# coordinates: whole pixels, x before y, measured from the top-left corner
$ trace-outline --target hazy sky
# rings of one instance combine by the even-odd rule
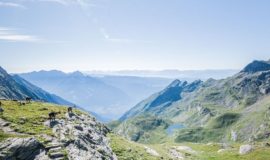
[[[45,69],[59,69],[64,71],[85,70],[110,70],[133,69],[152,69],[156,70],[171,69],[189,70],[194,69],[239,69],[254,59],[270,59],[270,0],[264,0],[137,0],[0,0],[0,65],[10,72],[22,72]]]

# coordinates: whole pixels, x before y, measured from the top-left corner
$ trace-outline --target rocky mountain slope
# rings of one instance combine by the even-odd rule
[[[0,159],[7,160],[11,159],[32,160],[69,159],[73,160],[77,159],[88,160],[92,159],[103,160],[103,159],[110,160],[117,159],[109,145],[108,139],[106,136],[109,130],[106,126],[96,121],[94,117],[90,116],[86,113],[76,110],[72,113],[67,113],[67,108],[62,106],[56,106],[51,104],[38,102],[33,102],[22,107],[15,102],[11,101],[2,101],[2,107],[4,111],[0,116],[0,123],[1,127],[0,136]],[[46,118],[51,111],[59,112],[59,113],[54,121],[50,121]]]
[[[175,141],[207,142],[208,141],[257,141],[269,138],[269,120],[268,109],[270,105],[270,74],[269,61],[254,61],[246,66],[242,71],[231,77],[219,80],[210,79],[204,82],[198,81],[189,84],[186,82],[181,82],[177,80],[172,83],[177,85],[170,85],[162,91],[141,102],[129,111],[120,119],[120,124],[114,129],[117,133],[121,134],[130,139],[148,143],[152,142],[156,142],[161,139],[167,137],[166,129],[171,125],[176,124],[184,125],[184,128],[178,130],[175,134]],[[150,128],[140,123],[147,119],[153,121]],[[164,122],[167,124],[161,123],[157,122]]]
[[[151,113],[158,114],[164,111],[167,107],[180,100],[181,100],[181,93],[185,94],[186,93],[192,92],[203,82],[201,81],[194,81],[193,83],[189,84],[185,81],[186,82],[182,82],[179,80],[175,80],[168,86],[163,90],[153,95],[149,98],[148,99],[141,102],[134,107],[122,116],[120,119],[122,121],[140,114],[143,113]]]
[[[73,105],[72,103],[65,100],[58,96],[51,94],[32,84],[28,82],[22,78],[17,75],[12,76],[7,73],[4,69],[0,67],[0,99],[6,99],[23,100],[27,97],[31,97],[33,100],[37,100],[54,103],[57,104],[69,105]]]

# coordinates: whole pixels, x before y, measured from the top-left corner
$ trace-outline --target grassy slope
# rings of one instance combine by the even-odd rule
[[[48,113],[52,111],[61,112],[61,114],[56,116],[58,117],[56,118],[64,118],[64,114],[68,111],[66,107],[48,103],[36,102],[32,102],[23,106],[18,106],[18,102],[12,101],[1,101],[2,103],[2,108],[4,109],[4,113],[0,115],[0,119],[1,118],[11,123],[10,127],[12,128],[17,132],[32,135],[47,134],[52,135],[52,132],[50,128],[45,126],[43,123],[47,120],[48,120]],[[16,136],[3,133],[0,129],[0,141],[11,136]],[[79,112],[82,113],[81,111],[75,110],[75,112]]]
[[[170,122],[160,118],[154,116],[148,115],[144,115],[142,116],[138,116],[130,119],[126,121],[116,128],[115,131],[120,134],[127,138],[132,139],[130,140],[136,141],[142,143],[160,143],[165,141],[166,135],[165,128],[167,128],[168,127]]]
[[[210,145],[205,144],[201,143],[176,143],[172,142],[172,141],[160,144],[142,144],[134,142],[129,141],[119,136],[114,134],[110,134],[109,136],[111,140],[111,147],[118,157],[119,160],[154,160],[159,159],[172,160],[172,158],[169,154],[169,150],[176,146],[188,146],[192,148],[197,153],[193,154],[189,154],[188,152],[182,151],[181,152],[185,157],[186,159],[193,160],[265,160],[270,159],[270,147],[262,147],[262,143],[255,143],[255,149],[251,153],[244,155],[238,155],[240,144],[236,143],[229,144],[231,148],[228,150],[221,153],[218,153],[219,150],[222,149],[221,144],[216,144],[214,143]],[[152,156],[146,152],[144,146],[149,147],[157,151],[161,155],[158,157]]]
[[[141,144],[130,141],[127,140],[119,136],[114,134],[110,134],[109,136],[111,141],[110,142],[111,147],[113,150],[113,151],[117,156],[119,160],[156,160],[159,158],[152,156],[146,152],[143,145]]]
[[[196,155],[192,155],[187,159],[206,160],[210,159],[215,160],[228,160],[226,159],[234,160],[238,159],[249,160],[261,160],[270,159],[270,148],[264,147],[259,142],[256,144],[256,148],[252,153],[242,156],[241,157],[238,153],[239,144],[232,144],[233,150],[222,153],[217,153],[217,151],[222,148],[218,145],[209,145],[198,143],[174,143],[173,140],[169,140],[165,143],[159,144],[148,144],[148,145],[131,142],[117,135],[113,134],[108,135],[111,140],[111,147],[118,157],[119,160],[154,160],[159,159],[162,157],[169,160],[168,150],[174,146],[181,145],[190,146],[194,150],[199,153]],[[18,106],[17,102],[9,101],[2,101],[5,112],[0,117],[6,120],[11,122],[12,127],[19,132],[34,135],[38,135],[42,133],[52,134],[51,129],[44,126],[43,123],[47,118],[47,116],[50,111],[59,111],[62,113],[58,117],[64,118],[64,114],[68,108],[47,103],[33,102],[24,106]],[[147,146],[151,148],[156,150],[160,155],[160,157],[156,157],[152,156],[146,152],[144,146]],[[9,137],[14,137],[19,135],[13,135],[5,134],[0,129],[0,141],[1,141]]]
[[[12,137],[12,135],[4,133],[3,130],[0,129],[0,142],[8,138]]]
[[[190,144],[186,144],[194,149],[194,150],[199,151],[199,153],[196,159],[205,160],[263,160],[270,159],[270,148],[262,147],[261,148],[261,144],[258,143],[254,151],[248,154],[244,155],[239,155],[238,153],[240,144],[231,144],[232,149],[221,153],[218,153],[217,151],[222,148],[218,145],[208,145],[204,144],[188,143]]]

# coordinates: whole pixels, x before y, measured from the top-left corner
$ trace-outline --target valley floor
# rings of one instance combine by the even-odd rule
[[[232,144],[210,143],[205,144],[201,143],[177,143],[169,142],[161,144],[142,144],[134,142],[129,141],[115,134],[110,134],[109,136],[111,140],[111,147],[113,151],[117,156],[119,160],[157,160],[161,159],[168,160],[184,159],[189,160],[266,160],[270,159],[270,147],[268,147],[263,143],[252,144],[253,149],[249,153],[242,155],[239,154],[239,149],[242,144],[238,144],[236,143]]]

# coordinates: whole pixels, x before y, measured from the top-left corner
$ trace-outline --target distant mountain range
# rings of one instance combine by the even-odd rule
[[[50,71],[44,71],[25,73],[19,75],[28,81],[52,93],[59,95],[64,98],[80,106],[86,110],[94,112],[106,119],[117,119],[126,111],[132,106],[136,104],[140,100],[145,97],[159,90],[168,84],[172,79],[158,78],[128,77],[129,76],[101,76],[95,77],[84,74],[80,72],[66,73],[55,70]]]
[[[229,141],[258,141],[269,138],[270,124],[269,126],[270,113],[269,109],[270,103],[270,61],[253,61],[238,73],[225,79],[218,80],[210,79],[204,82],[200,81],[195,81],[190,83],[178,80],[173,81],[171,84],[161,91],[140,102],[122,116],[117,124],[113,124],[116,132],[132,140],[147,143],[161,142],[167,136],[166,129],[175,124],[183,126],[175,132],[175,142],[187,141],[194,142],[207,142],[216,141],[220,142]]]
[[[161,70],[157,71],[151,70],[130,70],[110,71],[88,71],[84,72],[85,74],[94,75],[103,75],[122,76],[127,76],[146,77],[158,77],[174,79],[179,79],[184,80],[191,81],[199,79],[204,80],[211,78],[216,79],[220,79],[225,78],[239,72],[239,70],[230,69],[214,70],[179,70],[176,69],[172,70]]]
[[[17,75],[13,75],[13,76],[7,73],[4,69],[0,67],[0,98],[3,99],[22,100],[23,100],[27,97],[30,97],[34,100],[38,100],[57,104],[66,105],[73,105],[72,103],[67,101],[60,97],[53,94],[51,94],[36,86],[28,82],[19,76]]]

